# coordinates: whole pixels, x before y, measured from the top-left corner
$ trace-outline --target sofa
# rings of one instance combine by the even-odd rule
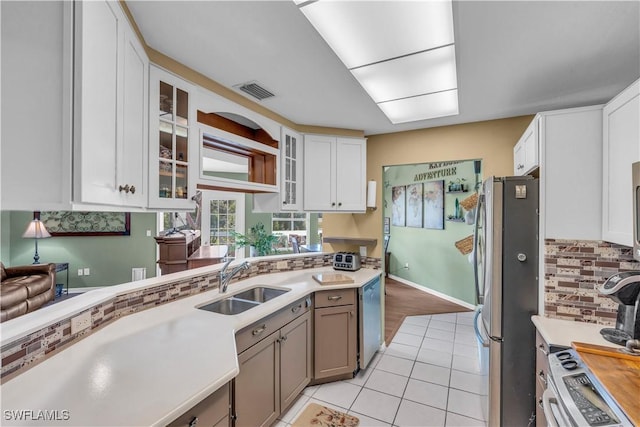
[[[55,285],[56,265],[53,263],[11,267],[6,267],[0,262],[1,271],[0,290],[0,321],[2,322],[36,310],[55,298]]]

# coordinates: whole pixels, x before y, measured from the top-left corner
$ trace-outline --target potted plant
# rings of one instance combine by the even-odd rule
[[[264,224],[258,221],[254,226],[250,227],[249,232],[246,236],[231,230],[231,234],[235,239],[235,245],[238,247],[250,246],[250,256],[254,256],[251,251],[254,251],[256,256],[262,256],[274,253],[273,244],[277,242],[278,236],[268,233],[265,229]]]

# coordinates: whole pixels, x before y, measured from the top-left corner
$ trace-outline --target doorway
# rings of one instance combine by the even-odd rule
[[[245,258],[245,253],[244,248],[236,248],[235,241],[232,231],[244,234],[245,230],[245,193],[240,193],[219,191],[203,190],[202,197],[201,246],[222,245],[226,245],[229,249],[228,255],[237,258]]]

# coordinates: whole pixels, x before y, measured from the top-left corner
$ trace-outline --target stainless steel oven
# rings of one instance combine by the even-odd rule
[[[582,361],[576,351],[572,349],[567,349],[548,355],[549,365],[548,386],[543,395],[543,404],[545,416],[549,425],[553,427],[571,426],[576,427],[611,427],[616,426],[625,427],[633,425],[589,369]]]
[[[636,162],[632,164],[632,189],[633,193],[632,197],[633,211],[633,240],[634,252],[633,250],[634,259],[640,261],[640,162]]]

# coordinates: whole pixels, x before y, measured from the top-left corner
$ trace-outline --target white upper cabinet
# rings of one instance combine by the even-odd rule
[[[164,70],[152,65],[150,69],[149,88],[149,195],[148,204],[150,208],[156,208],[182,210],[195,208],[195,204],[191,199],[195,194],[195,173],[193,165],[197,163],[198,150],[197,145],[198,140],[194,104],[195,87],[186,81]]]
[[[282,210],[287,211],[301,211],[303,208],[303,199],[302,195],[303,191],[302,183],[303,179],[303,140],[301,135],[289,129],[283,127],[282,132],[281,143],[282,147],[281,152],[281,189],[280,193],[282,201]]]
[[[75,46],[74,153],[74,203],[82,203],[137,207],[147,207],[146,188],[147,177],[146,154],[148,145],[147,132],[147,113],[148,59],[144,51],[118,3],[109,1],[75,2]]]
[[[627,246],[633,246],[632,203],[632,163],[640,160],[640,81],[636,81],[607,104],[603,110],[603,149],[602,153],[603,163],[602,224],[602,239],[611,242]]]
[[[298,133],[283,126],[281,131],[280,152],[280,191],[277,193],[263,193],[254,195],[254,203],[253,208],[255,212],[303,211],[303,137]]]
[[[71,201],[71,145],[73,61],[72,29],[73,15],[73,3],[69,2],[0,2],[1,14],[2,95],[1,104],[1,133],[2,149],[0,172],[2,177],[1,202],[2,210],[69,210]]]
[[[121,207],[144,208],[146,204],[147,111],[148,59],[118,2],[94,1],[90,2],[2,2],[2,123],[2,201],[4,209],[23,210],[113,210]]]
[[[304,194],[304,211],[331,211],[362,212],[366,211],[366,140],[358,138],[348,138],[320,135],[304,135]]]
[[[539,117],[535,117],[522,136],[514,148],[514,175],[519,176],[526,175],[538,167],[539,163],[538,157],[539,148],[538,129],[540,120]]]
[[[602,106],[593,106],[580,108],[560,110],[541,113],[535,117],[540,120],[539,133],[540,157],[540,228],[541,238],[587,240],[601,240],[601,221],[602,163],[600,157],[602,150]]]

